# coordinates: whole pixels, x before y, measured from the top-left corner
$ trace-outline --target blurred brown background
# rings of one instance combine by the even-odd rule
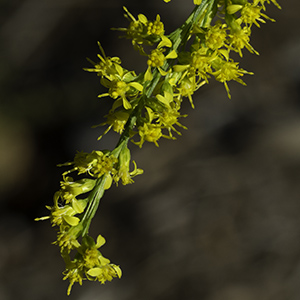
[[[276,19],[276,23],[269,22],[253,30],[252,46],[260,52],[260,57],[245,53],[240,66],[254,72],[256,76],[246,76],[247,88],[231,82],[232,101],[227,98],[224,86],[214,82],[198,91],[194,98],[196,109],[192,110],[187,102],[182,110],[190,116],[181,122],[189,128],[177,141],[161,140],[159,148],[148,144],[141,150],[132,144],[133,158],[145,172],[133,185],[111,189],[106,193],[91,229],[93,235],[100,233],[106,237],[107,243],[102,250],[103,255],[122,267],[124,277],[102,286],[98,283],[84,282],[83,287],[75,285],[69,299],[134,300],[270,300],[300,300],[300,184],[300,67],[299,0],[281,1],[282,11],[268,5],[267,15]],[[0,248],[0,300],[40,300],[67,299],[66,290],[68,283],[62,281],[63,263],[57,247],[50,244],[55,240],[55,232],[47,221],[36,223],[33,218],[48,214],[44,206],[52,203],[52,195],[58,189],[62,171],[56,164],[72,160],[77,149],[86,151],[114,147],[117,138],[113,133],[100,142],[95,141],[102,129],[91,129],[92,125],[99,124],[110,105],[109,99],[97,99],[97,95],[102,92],[97,76],[83,71],[82,67],[89,67],[86,57],[95,59],[98,52],[97,41],[101,41],[108,56],[120,56],[126,68],[141,71],[145,66],[145,59],[136,59],[137,55],[131,48],[130,41],[118,39],[119,33],[110,31],[110,27],[123,27],[128,24],[122,15],[122,5],[126,5],[133,14],[144,13],[153,20],[158,12],[166,25],[166,31],[170,32],[182,23],[193,7],[192,0],[174,0],[168,5],[162,1],[112,0],[0,0]]]

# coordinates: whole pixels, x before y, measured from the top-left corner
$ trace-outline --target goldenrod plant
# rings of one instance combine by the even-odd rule
[[[96,73],[107,92],[97,97],[111,97],[112,106],[106,116],[106,120],[102,125],[106,127],[100,138],[112,130],[121,136],[114,150],[95,150],[90,153],[78,152],[73,161],[60,165],[69,169],[63,172],[59,190],[54,195],[54,204],[47,207],[51,215],[36,220],[50,219],[51,223],[57,230],[57,239],[54,243],[59,247],[66,266],[63,279],[68,279],[70,283],[67,292],[69,296],[73,285],[77,282],[81,285],[84,280],[98,281],[103,284],[115,277],[122,278],[121,268],[103,256],[99,250],[105,243],[104,237],[100,235],[94,240],[89,234],[89,227],[105,191],[109,189],[113,183],[126,185],[133,183],[133,177],[144,173],[132,159],[128,145],[129,141],[141,148],[146,141],[157,145],[161,138],[175,140],[177,135],[181,135],[180,129],[187,129],[179,120],[187,115],[181,114],[181,103],[187,98],[194,109],[192,95],[202,86],[209,83],[212,77],[223,84],[229,98],[231,97],[228,82],[234,80],[245,86],[242,77],[247,74],[254,74],[239,67],[239,63],[230,58],[233,51],[242,57],[245,49],[254,54],[259,54],[250,43],[252,27],[259,26],[267,20],[275,21],[265,14],[266,5],[271,3],[280,8],[279,4],[274,0],[194,0],[195,8],[181,26],[170,34],[166,34],[160,15],[150,21],[143,13],[135,17],[124,6],[124,15],[129,21],[128,28],[113,28],[121,32],[122,36],[130,40],[139,54],[145,57],[147,64],[143,73],[138,74],[123,67],[120,58],[107,56],[101,44],[97,62],[90,61],[93,66],[84,70]]]

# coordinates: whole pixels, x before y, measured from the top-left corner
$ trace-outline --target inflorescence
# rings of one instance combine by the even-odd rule
[[[57,229],[57,240],[53,243],[60,247],[60,251],[66,265],[64,276],[70,283],[68,290],[69,295],[74,283],[82,284],[83,280],[92,280],[104,283],[122,275],[120,267],[112,263],[98,250],[106,241],[100,234],[95,241],[88,234],[90,224],[105,190],[109,189],[112,183],[125,185],[133,183],[133,177],[143,173],[131,159],[128,143],[130,140],[141,148],[145,142],[151,142],[158,146],[159,138],[176,139],[176,135],[181,135],[179,130],[187,128],[178,121],[185,116],[180,111],[182,102],[186,97],[194,109],[192,96],[200,87],[208,83],[212,78],[224,84],[228,97],[231,98],[228,82],[232,80],[245,85],[242,77],[247,74],[254,74],[239,67],[239,63],[231,59],[231,52],[237,52],[241,58],[245,49],[254,54],[259,54],[249,42],[253,25],[258,27],[267,20],[274,21],[265,14],[266,5],[271,3],[280,8],[276,0],[194,0],[195,8],[183,25],[170,34],[165,34],[164,25],[159,14],[151,22],[143,13],[135,17],[124,7],[125,15],[129,22],[128,28],[113,28],[122,32],[122,36],[130,40],[140,55],[145,56],[147,66],[144,72],[137,74],[124,68],[119,57],[108,57],[99,42],[100,53],[98,62],[90,61],[94,67],[84,70],[96,73],[100,78],[101,85],[107,88],[107,92],[98,96],[112,98],[112,106],[106,117],[106,121],[100,125],[107,126],[104,132],[99,138],[108,133],[111,129],[121,135],[119,141],[114,150],[93,151],[89,153],[79,152],[75,155],[74,161],[60,165],[70,169],[63,173],[60,190],[55,193],[53,206],[47,206],[51,215],[36,220],[49,219]],[[74,176],[81,179],[73,179]]]

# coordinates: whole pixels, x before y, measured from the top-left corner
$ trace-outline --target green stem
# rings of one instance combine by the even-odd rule
[[[200,18],[210,4],[215,2],[216,1],[208,0],[204,0],[200,5],[196,6],[190,15],[181,27],[177,29],[169,35],[170,40],[173,42],[173,46],[171,50],[176,50],[181,46],[185,45],[189,37],[190,33],[191,30],[194,24],[198,22]]]
[[[83,229],[82,234],[81,232],[82,237],[83,237],[88,234],[88,232],[92,218],[93,218],[98,208],[101,199],[104,193],[104,186],[108,175],[103,175],[98,179],[94,188],[90,193],[88,199],[88,206],[80,223],[82,225]]]

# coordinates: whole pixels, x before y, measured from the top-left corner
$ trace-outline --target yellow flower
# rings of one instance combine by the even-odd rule
[[[165,60],[165,57],[163,53],[163,50],[159,49],[154,49],[149,56],[149,58],[147,62],[148,65],[152,67],[159,67],[163,65]]]
[[[61,253],[69,253],[72,251],[70,250],[76,249],[80,247],[80,244],[77,239],[80,234],[82,228],[80,225],[76,227],[72,227],[67,230],[58,232],[57,241],[53,242],[55,243],[52,243],[58,245],[61,249]]]
[[[113,105],[113,111],[116,107],[120,106],[119,103],[121,100],[123,107],[127,110],[133,108],[127,98],[128,96],[135,98],[138,96],[139,92],[143,92],[143,85],[135,81],[129,82],[127,81],[134,79],[134,72],[123,72],[124,70],[112,80],[102,79],[101,84],[109,89],[108,93],[104,93],[97,96],[100,98],[109,96],[113,99],[117,99]]]
[[[100,140],[103,136],[109,132],[111,128],[116,132],[120,134],[123,132],[124,128],[125,125],[129,117],[129,113],[123,110],[118,110],[120,111],[110,111],[108,115],[105,116],[107,120],[107,121],[93,127],[108,125],[109,125],[102,135],[99,136],[98,140]]]
[[[112,78],[122,70],[122,67],[120,66],[121,62],[120,58],[116,57],[106,57],[104,50],[101,45],[98,41],[98,45],[102,55],[98,54],[98,58],[100,59],[99,63],[94,63],[92,60],[88,59],[88,61],[92,63],[94,66],[94,68],[84,68],[85,71],[92,72],[96,72],[98,76],[102,77],[106,77],[110,79]]]
[[[54,194],[53,200],[54,204],[51,208],[51,206],[46,206],[47,209],[50,210],[50,216],[35,219],[38,220],[36,221],[41,220],[50,219],[52,226],[59,226],[62,228],[73,226],[75,226],[79,223],[80,219],[74,216],[78,213],[71,205],[67,205],[63,206],[59,205],[58,202],[61,196],[61,191],[59,191]]]
[[[125,125],[128,119],[129,115],[126,111],[116,111],[118,112],[111,113],[105,117],[107,117],[107,122],[104,122],[107,124],[111,126],[112,126],[113,130],[118,133],[120,134],[122,133],[124,129],[124,125]]]
[[[133,142],[136,144],[141,148],[143,144],[145,141],[152,142],[158,147],[159,146],[157,142],[162,136],[161,127],[157,125],[145,123],[143,125],[138,127],[140,137],[140,141],[138,142]]]
[[[209,74],[212,70],[211,65],[217,56],[217,51],[211,52],[208,48],[204,46],[190,53],[185,54],[183,59],[179,58],[179,62],[185,63],[181,65],[176,65],[172,68],[175,72],[182,73],[180,83],[186,76],[188,79],[184,84],[180,86],[179,91],[180,91],[182,87],[183,96],[192,95],[194,91],[204,84],[205,82],[208,83]],[[204,82],[200,82],[203,78]],[[191,98],[189,97],[189,98],[191,102]],[[219,52],[222,50],[218,50]]]
[[[103,284],[107,281],[111,281],[115,277],[121,278],[122,273],[120,267],[116,265],[110,263],[110,260],[104,257],[97,249],[105,244],[105,240],[103,236],[99,235],[97,239],[97,243],[86,250],[83,255],[84,266],[87,270],[86,272],[88,279],[93,280],[98,280]]]
[[[76,197],[77,196],[86,193],[90,191],[94,188],[95,184],[95,180],[86,178],[76,181],[74,181],[72,177],[65,177],[64,175],[64,181],[61,181],[61,195],[60,195],[66,202],[67,203],[72,203],[72,202]]]
[[[210,27],[205,36],[205,42],[207,47],[213,50],[219,49],[219,48],[223,47],[226,40],[227,35],[226,30],[226,24],[218,23],[217,24],[211,27]]]
[[[130,21],[128,28],[114,28],[114,30],[118,30],[126,33],[125,37],[132,40],[132,43],[135,49],[139,51],[143,55],[147,54],[144,52],[143,45],[152,45],[157,42],[164,37],[164,25],[161,21],[160,17],[161,16],[157,15],[155,21],[149,21],[145,15],[139,14],[137,19],[128,11],[126,7],[123,7],[125,11],[125,17]]]
[[[231,31],[233,32],[229,35],[230,39],[230,43],[229,48],[239,53],[240,57],[242,57],[242,49],[245,48],[251,53],[256,53],[254,54],[259,55],[259,53],[250,45],[249,40],[250,42],[251,29],[246,26],[244,28]]]
[[[229,15],[234,14],[238,11],[242,9],[243,7],[243,5],[237,4],[231,4],[232,5],[228,5],[226,8],[226,10]]]
[[[121,278],[122,274],[120,267],[114,264],[107,263],[100,267],[96,267],[92,269],[90,269],[87,273],[90,277],[94,277],[95,279],[93,280],[97,280],[102,284],[103,284],[107,281],[110,281],[115,277]]]
[[[195,77],[196,76],[192,76],[190,77],[185,77],[181,82],[178,88],[177,88],[179,92],[179,97],[188,97],[189,100],[192,108],[194,109],[195,108],[193,103],[192,96],[193,94],[198,88],[206,83],[207,82],[203,81],[199,84],[197,84]]]
[[[124,5],[123,7],[123,8],[125,12],[124,16],[130,21],[128,28],[114,28],[112,29],[124,32],[125,32],[126,36],[125,37],[132,40],[132,43],[134,47],[140,49],[139,46],[140,45],[144,43],[145,43],[145,41],[143,37],[143,34],[145,26],[141,20],[139,19],[137,20],[128,10]]]
[[[227,92],[229,98],[231,98],[230,92],[228,87],[227,82],[233,80],[243,85],[247,85],[239,78],[245,74],[253,75],[253,73],[239,68],[237,63],[233,61],[225,61],[220,64],[218,69],[214,72],[212,73],[215,77],[217,81],[219,81],[223,83]]]
[[[207,79],[207,73],[210,72],[211,68],[210,57],[208,53],[208,49],[206,48],[202,48],[197,51],[192,52],[191,55],[191,60],[189,72],[192,76],[193,75],[199,76],[205,79]]]
[[[165,50],[166,49],[158,48],[153,50],[152,50],[151,54],[148,56],[148,60],[147,63],[149,67],[148,66],[148,70],[150,70],[150,67],[154,67],[158,68],[159,71],[162,76],[164,76],[169,73],[165,71],[161,68],[164,64],[167,59],[173,59],[177,58],[177,54],[175,50],[173,50],[165,56],[163,53]],[[144,75],[146,76],[144,77],[148,79],[148,75]]]
[[[130,171],[130,166],[131,158],[130,151],[126,145],[121,151],[119,157],[118,156],[119,162],[119,167],[117,172],[114,177],[114,181],[115,181],[117,185],[119,181],[121,178],[123,186],[124,185],[133,183],[132,177],[139,175],[143,173],[143,169],[138,169],[136,164],[133,160],[134,167],[134,171]]]
[[[268,20],[275,22],[275,20],[270,18],[266,15],[261,12],[261,11],[263,7],[256,5],[248,3],[242,8],[241,13],[241,15],[240,20],[251,27],[253,23],[254,24],[258,27],[260,27],[258,21],[265,23],[265,21],[262,17]]]
[[[105,244],[105,239],[100,235],[99,235],[96,242],[89,236],[84,236],[82,239],[82,244],[76,244],[77,252],[75,256],[74,260],[71,260],[69,248],[63,248],[61,254],[66,264],[66,270],[62,273],[65,275],[63,279],[65,280],[68,279],[70,283],[67,292],[68,295],[70,295],[73,284],[77,282],[82,285],[83,280],[87,279],[93,281],[98,280],[103,284],[107,281],[111,281],[115,277],[121,278],[122,274],[120,267],[114,264],[110,263],[110,260],[104,257],[98,249]],[[64,243],[68,240],[69,236],[65,235],[59,240]]]
[[[103,152],[99,151],[95,151],[98,157],[97,158],[97,162],[93,167],[90,172],[91,175],[96,177],[100,178],[102,175],[112,173],[110,172],[115,172],[114,166],[117,162],[117,158],[115,156],[111,155],[110,156],[110,152],[104,154]]]
[[[159,115],[159,123],[163,129],[164,128],[167,129],[169,133],[169,137],[173,139],[172,131],[176,132],[179,136],[180,135],[182,134],[173,126],[176,125],[184,129],[186,129],[188,128],[184,126],[178,122],[178,118],[182,117],[186,117],[188,115],[180,115],[180,112],[179,114],[178,109],[172,108],[168,108],[170,109],[166,109],[161,113]]]
[[[79,218],[75,217],[74,215],[78,214],[77,213],[75,209],[71,206],[69,205],[65,205],[67,206],[59,207],[55,207],[51,209],[51,217],[50,215],[51,222],[53,225],[54,226],[59,226],[65,223],[71,226],[76,226],[79,222],[80,221]]]
[[[93,153],[78,152],[75,154],[74,161],[72,162],[68,162],[57,166],[65,166],[74,165],[74,168],[70,170],[63,173],[63,176],[68,174],[74,171],[78,171],[78,175],[85,173],[89,173],[92,168],[97,162],[97,155],[95,151],[91,152]]]
[[[147,22],[147,34],[150,35],[152,34],[160,36],[164,34],[164,24],[160,21],[160,17],[161,16],[157,15],[156,20],[152,22],[150,21]]]
[[[70,295],[73,284],[77,282],[78,282],[81,286],[84,278],[84,273],[81,265],[80,262],[65,270],[63,273],[64,276],[63,279],[64,280],[68,279],[70,283],[67,290],[67,295]]]
[[[97,97],[101,98],[99,97],[109,96],[113,99],[117,99],[119,96],[122,100],[124,108],[128,110],[129,109],[132,107],[126,97],[126,92],[128,92],[130,88],[128,84],[125,82],[117,79],[110,82],[108,83],[109,87],[109,92],[107,93],[102,94]]]
[[[115,156],[111,155],[109,151],[104,152],[100,151],[92,151],[91,153],[79,152],[75,155],[74,162],[62,164],[60,166],[70,165],[74,164],[74,168],[62,174],[65,175],[74,171],[78,171],[78,174],[87,173],[92,176],[100,178],[103,174],[107,174],[114,171],[114,165],[117,161],[117,158]]]

